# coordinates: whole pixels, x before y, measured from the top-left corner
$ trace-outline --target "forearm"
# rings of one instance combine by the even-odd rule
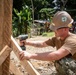
[[[64,57],[69,54],[71,53],[69,51],[64,49],[60,49],[60,50],[49,52],[39,53],[31,54],[25,51],[20,52],[20,55],[19,53],[20,60],[27,59],[34,59],[38,60],[49,61],[58,60]]]
[[[69,54],[71,53],[69,51],[64,49],[61,49],[56,51],[50,52],[40,53],[32,54],[30,58],[31,59],[41,60],[48,61],[58,60],[64,57]]]
[[[40,53],[32,54],[30,58],[31,59],[41,60],[45,61],[49,61],[58,60],[59,59],[57,55],[55,53],[51,52],[46,52],[44,53]]]
[[[26,41],[26,45],[28,45],[36,47],[40,47],[40,48],[48,46],[43,42],[36,42],[30,41],[32,42]]]

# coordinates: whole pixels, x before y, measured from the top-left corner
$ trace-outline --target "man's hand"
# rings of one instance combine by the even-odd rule
[[[31,54],[25,51],[21,51],[19,54],[19,58],[22,62],[22,60],[27,59],[27,60],[30,59],[31,55]]]
[[[19,45],[21,46],[25,45],[26,41],[25,40],[21,40],[20,42],[19,40]]]

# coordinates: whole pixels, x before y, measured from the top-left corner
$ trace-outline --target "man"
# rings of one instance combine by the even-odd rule
[[[72,59],[72,55],[73,56],[75,57],[76,51],[76,35],[69,32],[69,28],[72,24],[73,23],[73,19],[71,17],[67,12],[63,11],[58,11],[54,16],[52,20],[52,23],[50,28],[55,32],[55,37],[51,37],[53,38],[47,40],[43,42],[39,42],[25,41],[24,40],[19,43],[23,44],[21,43],[25,42],[25,45],[28,45],[36,47],[45,47],[49,46],[56,47],[57,50],[52,52],[39,53],[31,54],[25,51],[20,52],[19,56],[20,58],[20,60],[29,59],[33,59],[47,61],[51,61],[56,60],[55,65],[58,72],[58,74],[56,75],[76,75],[76,67],[75,67],[76,65],[75,60]],[[73,60],[73,64],[74,64],[73,66],[71,61]],[[69,59],[69,63],[68,61]],[[65,66],[66,65],[68,66]],[[70,68],[72,69],[69,69]]]

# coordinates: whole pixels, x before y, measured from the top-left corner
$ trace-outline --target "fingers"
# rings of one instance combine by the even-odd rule
[[[21,40],[23,41],[20,41],[20,46],[25,45],[25,40]]]
[[[21,51],[19,54],[19,58],[21,61],[25,59],[24,52],[25,51]]]
[[[25,51],[20,51],[19,56],[19,58],[21,61],[25,59],[28,60],[30,59],[31,55],[31,54]]]

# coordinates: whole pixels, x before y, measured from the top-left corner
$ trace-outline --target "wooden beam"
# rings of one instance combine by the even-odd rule
[[[11,71],[16,75],[23,75],[23,73],[21,73],[19,69],[17,68],[19,67],[16,67],[15,63],[11,61],[10,62],[10,71]]]
[[[0,35],[0,37],[2,37],[2,39],[0,39],[0,42],[3,44],[0,45],[2,48],[0,50],[2,50],[7,44],[10,48],[11,47],[10,40],[11,40],[12,28],[12,8],[13,0],[0,0],[0,3],[2,3],[2,9],[1,7],[0,12],[2,12],[2,14],[0,14],[1,15],[2,15],[0,18],[2,18],[0,26],[2,26],[2,30],[0,27],[1,34]],[[2,65],[2,69],[1,70],[2,74],[0,74],[1,75],[9,75],[9,71],[10,57],[10,53],[9,55],[6,59],[2,64],[1,67]]]
[[[29,74],[30,75],[41,75],[39,73],[33,66],[29,60],[23,60],[25,61],[21,61],[21,63],[26,70]],[[18,44],[17,43],[11,35],[12,44],[13,50],[17,57],[19,58],[19,52],[22,51],[22,50]]]
[[[0,52],[2,50],[3,46],[3,20],[4,16],[3,18],[4,13],[3,2],[5,1],[1,0],[0,1]],[[0,66],[0,75],[2,75],[2,66]]]
[[[2,64],[8,56],[10,54],[11,50],[11,48],[7,45],[1,50],[0,55],[0,67]]]

